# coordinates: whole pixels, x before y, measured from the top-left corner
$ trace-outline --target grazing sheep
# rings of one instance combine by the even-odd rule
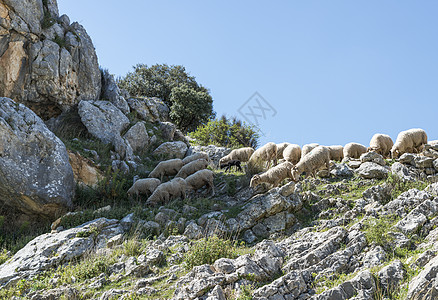
[[[343,157],[344,157],[343,150],[344,149],[343,146],[339,145],[334,145],[326,147],[329,149],[330,156],[330,160],[338,161],[342,161]]]
[[[277,159],[281,159],[285,157],[283,157],[283,152],[287,147],[288,145],[289,147],[290,143],[284,142],[285,143],[276,144],[277,148]]]
[[[151,195],[154,191],[161,183],[162,182],[158,179],[154,178],[148,178],[144,179],[140,179],[134,182],[134,184],[128,189],[127,194],[132,197],[135,193],[138,199],[139,194],[142,194]]]
[[[219,165],[224,164],[231,160],[238,160],[242,162],[247,162],[250,158],[254,152],[254,149],[250,147],[246,147],[242,148],[232,150],[228,155],[227,155],[223,157],[219,160]]]
[[[241,167],[241,162],[238,160],[232,160],[228,162],[219,166],[221,167],[219,168],[224,169],[225,167],[225,172],[232,169],[231,168],[232,166],[236,166],[235,167],[236,172],[238,170],[242,172],[243,172],[242,168]]]
[[[306,172],[306,178],[310,173],[314,178],[316,173],[319,169],[325,166],[329,171],[330,165],[330,156],[329,149],[324,146],[319,146],[315,148],[305,156],[301,158],[297,165],[294,166],[291,171],[291,176],[294,181],[298,181],[299,176],[304,172]]]
[[[283,152],[283,157],[285,160],[294,164],[298,163],[301,158],[301,154],[302,154],[300,146],[296,144],[289,144]]]
[[[426,132],[422,129],[415,128],[417,129],[411,129],[404,131],[400,132],[397,137],[396,141],[391,149],[391,155],[393,159],[398,157],[405,153],[417,153],[421,151],[427,142],[427,136]]]
[[[166,204],[171,200],[180,197],[185,200],[187,185],[184,179],[180,178],[175,178],[170,181],[163,183],[159,185],[148,199],[146,203],[148,205],[154,206],[158,204]]]
[[[251,166],[258,165],[261,161],[266,161],[266,166],[269,167],[271,160],[273,161],[274,165],[274,167],[277,163],[277,145],[274,143],[270,142],[255,151],[251,156],[248,163]]]
[[[381,155],[385,158],[389,157],[390,155],[391,148],[393,147],[393,141],[389,135],[377,133],[378,134],[374,134],[370,141],[370,146],[367,150],[369,153],[369,151],[373,151]]]
[[[208,162],[204,159],[199,159],[194,161],[193,161],[183,166],[176,175],[176,177],[178,177],[185,178],[194,173],[200,170],[207,168],[208,164]]]
[[[159,163],[149,175],[148,177],[160,178],[162,182],[165,175],[168,176],[172,176],[177,174],[182,167],[183,163],[181,159],[169,159],[171,160],[162,161]]]
[[[301,157],[303,157],[310,152],[310,151],[319,146],[319,144],[315,143],[309,143],[311,144],[307,144],[302,147],[301,153]]]
[[[272,168],[261,174],[257,174],[253,176],[250,182],[250,187],[254,188],[258,185],[264,182],[269,183],[274,187],[276,187],[285,179],[290,177],[291,173],[291,169],[295,166],[291,163],[286,161]]]
[[[193,154],[184,158],[182,161],[185,166],[187,164],[198,159],[204,159],[208,162],[210,162],[210,159],[207,153],[203,152],[197,152]]]
[[[349,143],[345,145],[343,151],[344,158],[346,158],[346,157],[358,159],[362,154],[367,152],[367,148],[363,145],[358,143]]]
[[[207,185],[208,189],[211,189],[212,193],[211,197],[215,194],[214,190],[214,186],[213,182],[214,174],[211,170],[205,169],[203,170],[197,171],[197,172],[187,177],[185,180],[187,184],[187,189],[195,191],[206,185]]]

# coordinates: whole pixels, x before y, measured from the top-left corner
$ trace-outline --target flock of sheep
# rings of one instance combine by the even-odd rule
[[[256,150],[250,147],[236,149],[220,159],[219,166],[228,169],[232,166],[240,167],[240,162],[247,162],[247,170],[253,170],[258,166],[265,166],[269,170],[251,177],[250,186],[254,188],[262,183],[268,183],[277,187],[283,180],[288,178],[297,182],[301,174],[316,176],[316,172],[325,168],[329,170],[330,166],[330,160],[340,161],[346,158],[358,159],[361,155],[369,151],[377,152],[386,158],[397,158],[406,153],[420,153],[427,142],[427,136],[425,131],[421,129],[410,129],[399,133],[394,144],[390,136],[383,134],[376,134],[372,137],[369,148],[357,143],[349,143],[344,146],[339,145],[331,146],[324,146],[314,143],[305,145],[301,148],[295,144],[285,143],[277,144],[270,142]],[[214,196],[213,172],[207,169],[210,159],[206,153],[196,153],[183,159],[173,159],[160,162],[149,175],[149,178],[137,180],[128,191],[129,195],[149,194],[147,204],[154,205],[167,202],[180,197],[184,199],[187,191],[191,190],[195,191],[206,185]],[[171,181],[163,182],[164,176],[175,176]],[[276,164],[278,160],[283,160],[280,164]],[[272,162],[273,167],[269,168]]]

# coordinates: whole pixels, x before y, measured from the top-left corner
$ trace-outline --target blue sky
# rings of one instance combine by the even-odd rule
[[[265,116],[256,118],[263,134],[261,142],[288,142],[300,144],[315,142],[326,145],[342,144],[355,141],[368,145],[373,133],[387,133],[395,140],[398,132],[415,127],[425,128],[430,140],[438,138],[438,17],[438,1],[432,1],[243,1],[172,1],[58,0],[60,14],[67,14],[72,22],[77,21],[83,25],[93,40],[101,66],[117,76],[124,75],[137,63],[153,64],[162,63],[183,65],[202,84],[211,90],[217,115],[237,116],[242,119],[238,109],[247,113],[250,106],[259,115],[253,98],[248,104],[248,100],[256,91],[269,103],[262,106],[270,109]],[[254,124],[255,118],[246,116]]]

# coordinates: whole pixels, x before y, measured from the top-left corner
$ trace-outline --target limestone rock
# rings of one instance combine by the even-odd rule
[[[395,260],[389,265],[385,267],[378,272],[378,276],[380,281],[381,286],[383,287],[384,291],[393,291],[397,289],[403,280],[406,275],[406,272],[403,265],[399,260]]]
[[[124,136],[124,139],[127,140],[135,153],[140,152],[146,149],[149,143],[149,138],[145,125],[145,121],[140,121],[142,122],[137,122],[135,125],[130,128]]]
[[[331,167],[330,174],[333,175],[335,177],[352,177],[354,174],[353,170],[344,163],[339,163],[341,164],[335,164],[332,169]]]
[[[100,179],[103,177],[101,173],[92,161],[82,156],[78,153],[73,153],[75,152],[68,151],[69,161],[73,170],[74,179],[77,183],[84,184],[91,187],[95,187]]]
[[[362,163],[367,162],[373,162],[378,164],[385,167],[386,163],[384,159],[383,156],[375,152],[371,151],[365,153],[360,156],[360,160]]]
[[[175,142],[166,142],[162,144],[153,151],[153,154],[156,155],[165,157],[169,159],[178,158],[183,159],[187,151],[187,146],[184,142],[178,141]]]
[[[41,119],[36,114],[26,107],[7,98],[0,98],[0,202],[7,207],[15,208],[27,214],[35,214],[53,218],[71,207],[75,188],[72,169],[69,163],[66,149],[63,143],[49,130]]]
[[[397,176],[404,181],[414,181],[415,179],[410,173],[408,168],[401,163],[399,162],[395,162],[391,167],[391,172]]]
[[[193,154],[197,152],[203,152],[207,153],[212,162],[214,166],[218,166],[220,158],[230,153],[232,149],[224,147],[219,147],[214,145],[210,145],[208,146],[196,146],[190,147],[187,153],[187,156]]]
[[[362,178],[369,179],[382,179],[386,178],[389,172],[389,168],[388,167],[384,167],[376,163],[372,162],[366,162],[361,164],[361,165],[356,171]]]
[[[110,74],[107,70],[103,70],[101,76],[102,74],[102,96],[101,98],[109,101],[112,103],[125,114],[127,114],[131,111],[127,102],[121,94],[121,92],[115,81],[114,76]]]
[[[175,133],[177,128],[176,125],[170,122],[160,122],[160,131],[162,136],[164,140],[169,141],[173,141],[174,139]]]
[[[170,110],[166,104],[158,98],[153,97],[151,98],[131,98],[127,100],[130,107],[132,111],[136,112],[138,117],[145,121],[150,122],[163,121],[161,122],[169,121],[169,114]]]
[[[408,293],[406,298],[411,300],[418,299],[430,300],[438,298],[438,284],[437,280],[438,268],[438,256],[436,256],[428,263],[418,275],[411,280],[409,287]]]

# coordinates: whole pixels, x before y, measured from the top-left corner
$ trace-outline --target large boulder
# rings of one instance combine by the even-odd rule
[[[28,1],[6,0],[0,2],[0,70],[0,95],[12,98],[30,108],[45,120],[57,116],[63,111],[67,110],[82,99],[96,99],[100,96],[101,84],[101,78],[96,53],[90,37],[82,26],[77,23],[71,24],[67,16],[59,16],[58,9],[56,1]]]
[[[369,179],[383,179],[387,177],[390,169],[388,167],[382,166],[380,164],[373,162],[365,162],[360,165],[360,166],[356,171],[362,178]]]
[[[178,158],[183,159],[187,151],[187,146],[184,142],[178,141],[174,142],[166,142],[162,144],[154,150],[153,154],[156,155],[165,157],[170,159],[171,158]]]
[[[140,152],[146,149],[149,143],[149,138],[144,121],[139,121],[141,122],[138,122],[130,128],[124,136],[125,140],[127,140],[132,148],[133,152]]]
[[[34,214],[52,218],[71,207],[75,188],[72,170],[66,148],[62,142],[51,132],[37,115],[25,106],[7,98],[0,98],[0,203],[28,214]]]
[[[130,107],[133,112],[135,112],[140,119],[150,122],[163,121],[161,122],[170,121],[169,114],[170,110],[166,104],[160,99],[155,97],[149,98],[131,98],[127,100]]]
[[[102,70],[102,98],[111,102],[125,114],[128,114],[130,111],[129,105],[123,96],[118,86],[117,85],[113,75],[112,75],[106,70]]]

